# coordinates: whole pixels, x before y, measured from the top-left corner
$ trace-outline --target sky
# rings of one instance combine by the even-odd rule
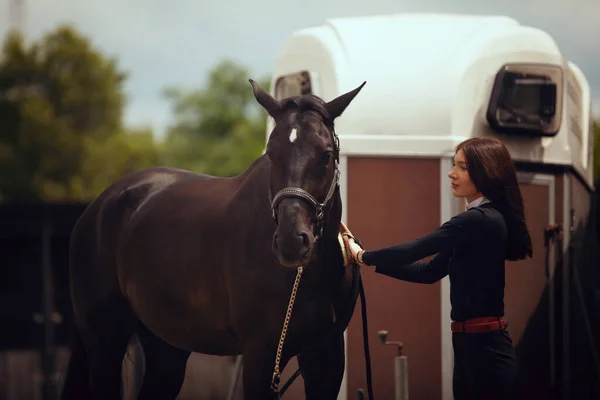
[[[4,36],[10,25],[9,2],[22,1],[24,5],[24,28],[28,39],[35,39],[62,23],[70,23],[91,39],[92,43],[104,53],[118,58],[120,67],[130,74],[125,89],[129,99],[125,114],[126,123],[133,126],[152,126],[159,138],[170,122],[171,113],[170,104],[162,97],[161,90],[168,86],[178,86],[188,89],[201,88],[209,70],[225,57],[233,59],[249,67],[254,77],[259,78],[269,74],[274,66],[276,56],[289,36],[296,30],[320,24],[327,18],[411,12],[440,12],[507,15],[521,23],[545,30],[553,37],[567,58],[577,64],[587,77],[592,91],[594,114],[600,116],[600,0],[323,0],[276,1],[271,0],[0,0],[0,37]]]

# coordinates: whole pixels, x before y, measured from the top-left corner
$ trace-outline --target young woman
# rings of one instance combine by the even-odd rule
[[[430,234],[413,241],[375,250],[365,251],[349,236],[343,236],[354,260],[373,269],[378,273],[409,282],[434,283],[449,275],[451,287],[451,311],[454,357],[453,391],[455,400],[472,399],[512,399],[517,371],[517,365],[513,343],[506,329],[507,323],[504,318],[505,260],[517,260],[532,256],[531,240],[525,221],[521,194],[513,162],[507,149],[499,140],[488,138],[473,138],[460,143],[456,149],[453,168],[449,173],[454,196],[467,199],[467,210],[452,218]],[[434,258],[426,262],[418,260],[435,254]]]

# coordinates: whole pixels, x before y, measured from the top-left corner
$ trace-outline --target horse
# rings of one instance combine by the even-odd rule
[[[250,78],[254,98],[275,122],[264,152],[239,176],[219,177],[168,167],[154,167],[126,174],[106,188],[84,211],[71,232],[69,255],[70,292],[76,330],[62,395],[62,399],[121,399],[121,365],[131,337],[137,334],[145,355],[145,373],[137,399],[176,399],[183,383],[187,359],[191,352],[225,356],[243,355],[244,365],[242,384],[245,399],[278,399],[278,376],[292,356],[296,355],[307,399],[337,399],[345,366],[343,333],[351,317],[357,298],[355,270],[344,260],[338,237],[341,230],[342,203],[339,190],[339,140],[333,125],[366,83],[328,102],[311,94],[277,100]]]

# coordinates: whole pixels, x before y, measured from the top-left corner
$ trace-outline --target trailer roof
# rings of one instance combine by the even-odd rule
[[[521,137],[503,136],[492,131],[484,118],[493,82],[497,73],[506,63],[525,62],[557,65],[565,70],[581,89],[582,101],[578,101],[582,120],[585,125],[586,94],[589,100],[589,88],[583,75],[576,66],[565,59],[553,38],[542,30],[522,25],[507,16],[409,13],[375,16],[327,19],[320,25],[296,31],[284,45],[276,61],[272,82],[272,93],[276,95],[278,78],[306,70],[310,73],[314,93],[329,100],[367,81],[366,85],[336,124],[344,153],[433,155],[450,154],[457,143],[471,136],[492,135],[501,137],[518,160],[547,163],[570,164],[579,154],[571,155],[568,136],[570,125],[566,116],[571,108],[565,107],[559,134],[552,138],[527,140]],[[581,147],[578,151],[583,158],[586,148]]]

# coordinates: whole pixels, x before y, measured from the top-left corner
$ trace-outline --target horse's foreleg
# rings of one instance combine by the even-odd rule
[[[312,400],[316,399],[325,400],[336,400],[341,385],[345,364],[344,343],[344,339],[342,335],[327,342],[321,347],[302,353],[298,356],[298,361],[300,369],[304,381],[306,400]]]
[[[137,334],[144,351],[145,361],[145,370],[143,383],[138,396],[138,400],[155,399],[176,399],[179,393],[185,377],[186,366],[190,353],[189,351],[178,349],[163,341],[147,329],[144,325],[140,323]]]
[[[252,343],[247,345],[246,350],[243,355],[243,388],[245,400],[275,400],[281,397],[271,389],[271,382],[273,374],[276,352],[276,346],[264,346]],[[283,353],[280,363],[280,371],[283,371],[290,357]]]

